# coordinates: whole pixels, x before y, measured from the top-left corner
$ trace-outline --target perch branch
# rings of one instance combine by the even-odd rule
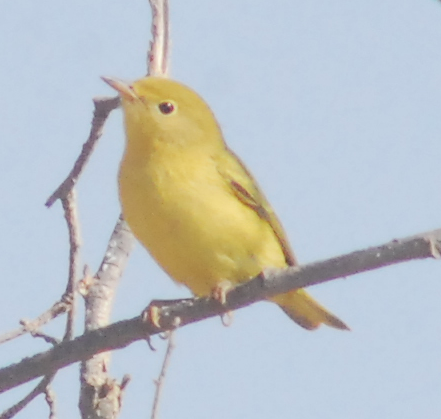
[[[305,287],[379,268],[416,259],[439,258],[441,251],[441,228],[421,235],[392,241],[383,245],[354,252],[326,260],[295,267],[291,267],[257,277],[250,281],[232,290],[227,296],[226,304],[222,305],[216,300],[208,298],[190,299],[175,301],[170,304],[165,301],[153,303],[159,307],[161,329],[139,317],[119,322],[106,327],[89,332],[71,341],[64,342],[48,351],[23,360],[0,370],[0,393],[43,375],[50,374],[72,363],[87,359],[100,352],[122,348],[138,340],[144,340],[146,336],[173,329],[177,318],[182,326],[231,311],[291,290]]]

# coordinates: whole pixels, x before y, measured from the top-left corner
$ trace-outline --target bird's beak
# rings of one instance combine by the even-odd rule
[[[108,84],[118,92],[122,98],[130,100],[138,99],[138,97],[130,84],[122,80],[115,78],[111,77],[107,77],[101,76],[102,80]]]

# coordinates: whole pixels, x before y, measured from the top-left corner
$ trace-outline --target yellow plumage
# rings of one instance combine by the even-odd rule
[[[148,77],[137,81],[130,85],[115,79],[103,78],[121,94],[126,129],[126,147],[119,173],[119,188],[123,214],[134,234],[166,272],[176,281],[186,285],[196,296],[205,296],[227,281],[234,285],[251,279],[267,267],[284,267],[297,263],[279,221],[251,175],[236,156],[227,148],[215,118],[208,106],[196,93],[184,85],[168,79]],[[302,289],[271,298],[296,322],[307,329],[314,329],[322,323],[340,329],[348,329],[345,324],[317,303]]]

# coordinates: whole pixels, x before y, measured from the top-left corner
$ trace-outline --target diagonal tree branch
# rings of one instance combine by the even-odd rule
[[[97,353],[110,350],[123,348],[136,341],[175,328],[177,318],[179,318],[180,327],[192,323],[249,305],[253,303],[290,290],[313,285],[371,270],[416,259],[440,258],[441,248],[441,229],[390,242],[379,246],[354,252],[326,260],[295,267],[291,267],[262,275],[232,290],[227,296],[227,303],[223,306],[216,300],[206,298],[181,300],[170,302],[152,302],[160,309],[161,329],[141,317],[125,320],[85,334],[71,341],[63,342],[47,352],[41,353],[0,370],[0,393],[43,375],[51,374],[59,369],[76,362],[87,359]]]
[[[9,419],[13,417],[21,411],[33,400],[38,396],[46,392],[54,376],[55,375],[48,375],[43,378],[40,382],[30,393],[17,403],[0,414],[0,419]]]
[[[118,107],[120,103],[119,97],[105,98],[95,98],[94,101],[95,108],[89,137],[83,146],[81,152],[74,165],[71,171],[67,177],[46,201],[45,206],[50,207],[59,199],[65,198],[75,185],[96,146],[97,142],[102,135],[105,122],[110,112]]]

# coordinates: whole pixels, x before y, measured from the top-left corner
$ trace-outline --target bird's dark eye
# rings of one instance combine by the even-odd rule
[[[163,102],[159,104],[158,107],[161,112],[162,113],[166,115],[171,114],[175,109],[175,107],[173,103],[169,102]]]

